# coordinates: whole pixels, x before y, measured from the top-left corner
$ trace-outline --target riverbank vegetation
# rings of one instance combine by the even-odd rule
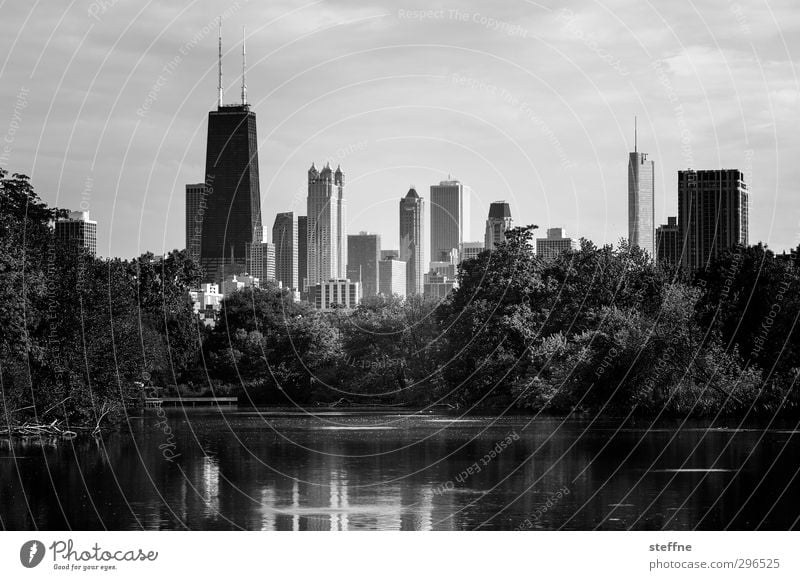
[[[8,425],[96,425],[124,420],[127,406],[143,397],[143,387],[159,386],[168,394],[238,395],[254,404],[301,404],[444,405],[461,410],[525,412],[662,415],[763,415],[799,413],[796,379],[800,368],[800,338],[796,327],[800,310],[800,276],[794,254],[779,257],[763,246],[736,248],[694,275],[653,263],[638,248],[602,246],[583,240],[580,248],[546,261],[532,252],[534,227],[513,229],[501,247],[460,264],[458,288],[443,301],[390,297],[367,298],[357,310],[318,312],[274,285],[236,292],[225,300],[215,328],[209,329],[194,315],[188,291],[200,280],[199,267],[178,250],[158,259],[148,254],[132,260],[97,258],[75,248],[56,244],[49,224],[60,213],[41,202],[25,176],[2,173],[0,183],[0,365],[2,416]]]

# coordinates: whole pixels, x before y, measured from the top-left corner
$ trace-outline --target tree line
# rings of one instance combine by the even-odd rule
[[[200,285],[201,271],[183,250],[158,258],[148,253],[133,260],[98,258],[77,247],[55,243],[51,223],[66,212],[43,204],[26,176],[0,171],[0,379],[2,412],[7,423],[64,421],[72,425],[119,422],[141,400],[145,387],[159,386],[165,395],[240,395],[240,403],[317,405],[348,404],[434,406],[480,411],[664,415],[711,415],[719,413],[754,416],[798,412],[795,384],[800,367],[797,320],[800,315],[800,278],[795,253],[777,256],[763,245],[733,248],[700,272],[686,273],[678,267],[654,264],[645,253],[624,243],[599,247],[583,239],[580,248],[547,260],[535,255],[532,246],[535,226],[515,228],[499,246],[459,265],[458,286],[443,302],[416,297],[368,297],[354,310],[317,311],[274,284],[241,290],[226,297],[214,328],[206,327],[194,312],[189,290]]]

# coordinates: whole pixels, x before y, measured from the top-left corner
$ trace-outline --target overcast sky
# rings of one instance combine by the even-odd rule
[[[678,169],[741,168],[751,185],[750,242],[763,241],[778,252],[800,243],[800,145],[797,61],[800,45],[800,14],[795,1],[603,2],[462,1],[450,3],[338,0],[200,1],[140,2],[122,1],[22,2],[0,1],[0,167],[28,174],[47,203],[72,209],[86,208],[99,223],[98,254],[126,257],[184,247],[184,184],[203,181],[208,111],[216,106],[217,15],[223,14],[225,102],[239,101],[242,26],[247,26],[248,98],[257,115],[263,220],[268,241],[276,212],[293,210],[305,214],[306,172],[311,162],[340,164],[345,173],[349,232],[378,231],[385,249],[398,247],[398,203],[411,184],[427,199],[430,185],[451,176],[472,187],[472,239],[481,240],[489,202],[507,199],[517,223],[566,228],[569,234],[608,244],[627,234],[627,158],[633,147],[634,114],[639,120],[639,149],[656,162],[656,222],[676,214]]]

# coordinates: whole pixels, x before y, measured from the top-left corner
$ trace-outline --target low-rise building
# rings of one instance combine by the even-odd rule
[[[327,310],[338,307],[349,309],[356,308],[361,300],[361,286],[359,282],[352,282],[348,279],[331,279],[324,283],[308,287],[309,301],[317,310]]]
[[[438,274],[432,270],[424,276],[424,297],[429,298],[444,299],[456,286],[456,280],[443,275]]]
[[[233,275],[226,276],[223,282],[222,291],[223,296],[226,297],[235,292],[241,289],[255,287],[256,288],[260,287],[260,283],[259,278],[245,274],[231,274]]]
[[[190,296],[193,302],[193,310],[206,325],[213,326],[218,317],[224,296],[219,290],[219,286],[214,283],[203,283],[199,290],[190,291]]]
[[[543,259],[552,259],[564,252],[578,249],[578,245],[576,240],[566,236],[566,231],[562,228],[548,228],[546,238],[537,238],[536,243],[536,254]]]

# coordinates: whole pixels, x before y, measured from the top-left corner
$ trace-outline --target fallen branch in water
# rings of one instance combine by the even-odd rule
[[[21,436],[25,437],[46,436],[54,436],[66,438],[73,438],[77,436],[77,432],[70,429],[62,429],[59,425],[57,419],[49,424],[37,424],[26,422],[22,424],[8,427],[0,429],[0,436]]]
[[[94,437],[98,436],[101,432],[101,425],[103,418],[111,412],[115,407],[107,402],[104,402],[101,408],[102,413],[98,417],[96,425],[92,433]]]

